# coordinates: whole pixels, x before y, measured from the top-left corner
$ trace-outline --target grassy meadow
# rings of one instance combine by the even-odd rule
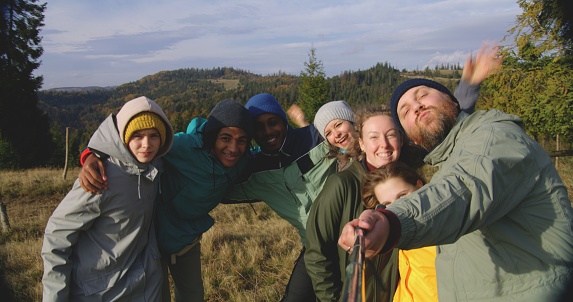
[[[263,202],[250,205],[220,205],[211,213],[216,221],[216,225],[203,236],[202,245],[203,276],[206,293],[206,301],[278,301],[282,296],[296,258],[302,247],[295,229],[273,212]],[[1,232],[0,243],[0,297],[5,301],[41,301],[42,293],[41,279],[43,272],[43,266],[40,255],[44,228],[51,213],[72,186],[79,170],[75,168],[67,173],[67,179],[63,179],[62,170],[38,169],[19,171],[1,171],[0,176],[0,193],[7,208],[11,230]],[[568,189],[570,198],[573,198],[573,157],[560,158],[558,169]]]
[[[206,301],[278,301],[282,296],[295,261],[302,247],[298,234],[292,226],[278,216],[263,203],[257,203],[252,205],[220,205],[211,214],[216,221],[216,225],[203,236],[202,243],[203,276],[205,288]],[[41,279],[43,272],[43,265],[40,254],[44,229],[50,215],[70,189],[80,169],[74,169],[68,172],[66,181],[62,176],[62,170],[44,169],[34,169],[23,171],[1,171],[0,176],[0,193],[7,208],[11,230],[2,233],[0,239],[0,283],[0,295],[2,301],[41,301],[42,297]]]

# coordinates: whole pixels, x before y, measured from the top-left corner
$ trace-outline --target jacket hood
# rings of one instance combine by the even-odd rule
[[[168,118],[158,104],[152,100],[144,96],[142,96],[127,102],[116,115],[117,128],[121,142],[124,142],[124,137],[125,129],[130,120],[136,115],[143,112],[151,112],[157,114],[164,122],[166,129],[166,140],[164,145],[158,152],[157,157],[165,155],[171,147],[173,143],[173,130]]]
[[[142,169],[146,167],[147,164],[143,164],[138,162],[129,151],[128,146],[124,144],[119,134],[115,124],[115,116],[111,113],[100,125],[91,138],[88,144],[88,148],[94,151],[96,150],[107,155],[116,160],[118,160],[129,165],[138,167]]]
[[[192,119],[192,120],[188,125],[186,133],[192,135],[188,137],[193,141],[193,145],[196,147],[200,148],[204,148],[204,142],[203,138],[205,130],[207,119],[201,117],[197,117]]]
[[[136,160],[130,152],[127,145],[123,141],[123,133],[130,119],[141,112],[152,112],[156,114],[163,120],[166,127],[166,141],[162,148],[157,152],[156,159],[168,152],[173,143],[173,131],[170,123],[165,114],[155,102],[145,97],[139,97],[128,102],[124,105],[117,115],[111,114],[102,123],[92,136],[88,144],[88,147],[106,154],[123,162],[132,164],[141,168],[144,166]]]

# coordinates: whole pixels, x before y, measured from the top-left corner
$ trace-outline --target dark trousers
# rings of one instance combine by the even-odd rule
[[[285,294],[281,301],[284,302],[312,302],[316,301],[316,297],[312,286],[312,282],[310,277],[307,272],[304,260],[304,255],[305,249],[303,248],[300,254],[295,263],[295,265],[286,288]]]
[[[175,257],[176,263],[171,262],[171,257],[164,257],[163,262],[163,274],[164,279],[163,286],[163,302],[171,302],[168,277],[168,268],[174,283],[175,302],[182,302],[186,301],[193,302],[204,302],[204,287],[202,279],[201,260],[201,245],[199,240],[195,244],[190,250],[183,254]]]

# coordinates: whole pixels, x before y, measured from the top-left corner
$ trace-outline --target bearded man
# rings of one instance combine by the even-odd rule
[[[365,239],[368,256],[389,252],[392,248],[411,249],[437,245],[436,269],[439,301],[559,301],[573,277],[573,212],[567,191],[551,160],[544,149],[524,132],[522,122],[517,116],[506,114],[497,110],[477,111],[470,115],[460,111],[457,101],[450,91],[439,83],[425,79],[410,79],[398,85],[391,98],[391,109],[395,123],[413,142],[428,151],[425,162],[439,169],[429,184],[388,207],[363,212],[360,217],[346,225],[339,240],[339,246],[346,248],[354,244],[354,228],[361,227],[368,231]]]

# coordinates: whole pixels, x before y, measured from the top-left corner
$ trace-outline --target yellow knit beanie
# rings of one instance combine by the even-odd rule
[[[165,125],[163,121],[157,114],[150,112],[143,112],[134,116],[128,123],[125,129],[124,136],[124,142],[128,145],[130,139],[134,132],[145,129],[153,128],[157,129],[160,135],[161,143],[161,148],[165,144],[166,138],[166,129]]]

